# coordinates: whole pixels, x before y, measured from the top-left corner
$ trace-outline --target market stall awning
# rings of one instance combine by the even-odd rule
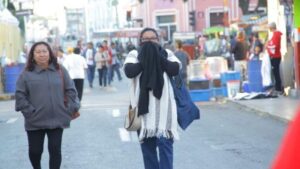
[[[246,15],[242,16],[241,21],[240,20],[239,24],[249,25],[253,25],[260,24],[266,22],[267,22],[268,18],[266,14],[249,14],[251,15]]]
[[[210,27],[203,30],[203,34],[207,34],[206,35],[210,34],[214,34],[219,32],[223,32],[224,31],[224,27],[218,26],[214,26],[216,27]]]
[[[0,21],[1,23],[5,23],[12,24],[17,26],[19,25],[19,21],[15,18],[17,17],[14,17],[8,9],[3,9],[5,10],[0,11]]]

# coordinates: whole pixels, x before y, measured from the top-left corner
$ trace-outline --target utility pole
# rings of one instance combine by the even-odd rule
[[[229,35],[229,29],[228,31],[229,23],[229,11],[228,4],[228,0],[225,0],[223,1],[224,5],[224,10],[223,17],[224,31],[224,35]]]
[[[111,5],[115,7],[116,19],[116,27],[119,28],[119,22],[118,9],[118,0],[112,0],[112,1]]]

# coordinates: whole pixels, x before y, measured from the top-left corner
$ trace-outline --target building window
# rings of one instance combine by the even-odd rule
[[[224,22],[224,13],[222,12],[212,12],[214,13],[210,13],[210,26],[217,26],[224,25],[223,20]]]
[[[161,16],[157,16],[157,22],[160,24],[167,23],[171,23],[175,22],[175,16],[173,15],[163,15]]]
[[[175,32],[177,28],[176,26],[176,22],[175,15],[171,14],[167,14],[169,15],[160,15],[156,16],[157,26],[162,30],[163,30],[164,33],[163,38],[164,41],[172,41],[172,37],[174,31]]]

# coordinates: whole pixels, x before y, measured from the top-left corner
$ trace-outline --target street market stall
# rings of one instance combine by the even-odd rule
[[[18,57],[21,50],[21,46],[22,40],[20,30],[18,26],[19,24],[18,20],[6,9],[3,9],[0,13],[0,64],[0,93],[5,92],[9,92],[11,93],[15,91],[9,89],[14,89],[16,78],[11,76],[10,72],[4,72],[4,70],[11,70],[7,68],[10,67],[18,67]],[[17,73],[12,76],[16,76],[20,73],[19,72]],[[7,75],[10,74],[10,76]]]

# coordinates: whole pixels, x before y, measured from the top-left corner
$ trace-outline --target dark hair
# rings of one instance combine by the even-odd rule
[[[75,47],[73,52],[75,53],[73,54],[80,54],[81,50],[79,47]]]
[[[176,40],[177,47],[180,49],[182,48],[182,41],[180,40]]]
[[[65,53],[64,52],[61,46],[59,46],[58,48],[58,52],[59,50],[61,53]]]
[[[159,36],[157,32],[154,28],[147,27],[143,29],[140,34],[139,39],[140,44],[141,44],[141,40],[144,33],[149,31],[153,31],[151,32],[155,33],[156,37],[159,38]]]
[[[25,69],[28,71],[33,71],[34,69],[34,67],[36,63],[34,59],[34,52],[35,48],[39,45],[44,45],[46,46],[49,53],[50,58],[49,59],[49,65],[50,63],[54,64],[55,68],[58,69],[59,69],[59,63],[58,65],[57,60],[49,44],[45,42],[41,41],[42,42],[37,42],[31,47]]]
[[[93,42],[88,42],[87,45],[91,45],[93,47],[94,46]]]

